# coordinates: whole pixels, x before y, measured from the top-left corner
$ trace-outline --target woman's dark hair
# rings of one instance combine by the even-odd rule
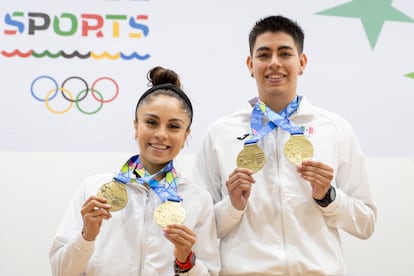
[[[147,75],[147,78],[151,87],[140,97],[137,103],[135,111],[135,120],[137,117],[137,111],[138,107],[144,103],[149,103],[154,96],[161,95],[166,95],[178,99],[182,104],[182,108],[187,111],[190,121],[188,128],[190,128],[192,122],[193,116],[193,110],[191,102],[189,98],[181,88],[181,83],[178,75],[172,70],[164,68],[160,66],[156,66],[149,71]]]

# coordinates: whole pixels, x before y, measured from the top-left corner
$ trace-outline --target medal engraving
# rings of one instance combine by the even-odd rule
[[[242,151],[238,154],[237,159],[237,165],[238,167],[247,168],[251,169],[255,173],[259,171],[264,165],[265,161],[265,155],[262,149],[255,143],[249,145],[245,145]]]
[[[286,157],[291,163],[296,165],[300,165],[303,160],[307,160],[312,159],[314,152],[313,146],[312,145],[308,139],[307,139],[302,135],[292,135],[288,141],[286,143],[284,148],[284,152]]]
[[[102,185],[97,194],[97,195],[101,197],[105,197],[107,199],[107,203],[111,205],[111,208],[108,210],[112,212],[117,211],[123,209],[126,205],[128,201],[128,195],[126,189],[126,185],[122,183],[113,180],[103,185]]]
[[[170,224],[181,224],[184,222],[185,216],[185,210],[179,202],[166,201],[166,202],[157,207],[154,212],[154,219],[157,224],[161,227],[165,227]]]

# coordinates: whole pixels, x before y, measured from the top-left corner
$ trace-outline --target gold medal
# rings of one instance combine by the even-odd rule
[[[117,211],[123,209],[126,205],[128,201],[128,195],[126,189],[126,184],[124,184],[114,180],[111,181],[103,185],[102,185],[97,194],[97,195],[101,197],[105,197],[107,199],[107,203],[111,205],[111,208],[108,210],[112,212]]]
[[[251,169],[255,173],[259,171],[264,165],[265,161],[265,155],[263,151],[256,143],[252,144],[249,144],[245,145],[242,151],[238,154],[237,159],[237,165],[238,167],[247,168]]]
[[[312,145],[309,140],[302,135],[291,135],[290,139],[286,142],[284,149],[284,152],[287,159],[292,163],[296,165],[300,165],[303,160],[308,160],[312,158],[313,156],[314,150]]]
[[[154,219],[157,224],[161,227],[165,227],[170,224],[181,224],[184,222],[185,216],[185,210],[182,206],[180,202],[167,201],[157,207],[154,212]]]

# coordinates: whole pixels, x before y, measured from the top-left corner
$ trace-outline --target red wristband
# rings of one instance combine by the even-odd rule
[[[189,270],[194,266],[195,262],[195,254],[191,251],[185,263],[181,263],[176,257],[175,262],[179,269],[184,272]]]

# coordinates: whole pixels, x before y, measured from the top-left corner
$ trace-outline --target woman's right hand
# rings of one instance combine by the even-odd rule
[[[89,241],[93,241],[99,233],[103,218],[106,220],[111,218],[111,214],[109,211],[110,205],[105,202],[107,202],[106,198],[102,197],[94,196],[90,196],[86,202],[82,205],[81,213],[83,220],[83,224],[82,235],[85,240]]]
[[[184,225],[180,224],[171,224],[164,228],[163,227],[164,234],[167,239],[174,244],[175,248],[174,250],[174,254],[178,261],[182,263],[185,263],[192,250],[193,245],[196,243],[196,233],[191,229]]]

